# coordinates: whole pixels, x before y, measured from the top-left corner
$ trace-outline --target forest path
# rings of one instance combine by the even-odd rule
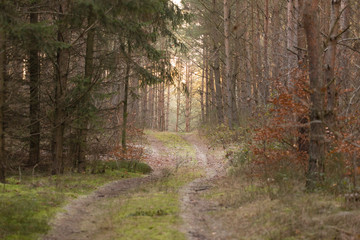
[[[111,233],[106,233],[106,229],[102,229],[102,222],[104,219],[98,217],[103,215],[106,210],[101,207],[109,198],[114,198],[118,196],[127,194],[127,192],[144,184],[156,181],[159,177],[159,169],[155,168],[154,174],[141,178],[132,178],[115,181],[103,186],[89,195],[83,196],[70,202],[69,204],[64,207],[62,212],[58,213],[54,219],[50,224],[52,229],[50,231],[42,240],[77,240],[100,239],[111,239]],[[153,137],[149,136],[147,146],[151,160],[155,162],[161,161],[160,157],[160,153],[166,151],[166,147],[159,141]],[[103,235],[103,237],[96,237],[99,235]]]
[[[157,180],[157,175],[150,175],[142,178],[131,178],[112,182],[100,188],[91,194],[74,200],[64,207],[64,211],[58,214],[51,224],[52,230],[42,239],[47,240],[75,240],[98,239],[97,235],[106,233],[102,227],[102,223],[105,219],[99,218],[105,210],[101,207],[103,203],[107,201],[108,198],[113,198],[123,194],[127,194],[128,191],[144,184]],[[99,239],[111,239],[104,236]]]
[[[204,192],[209,191],[212,187],[212,182],[225,175],[225,171],[223,161],[223,151],[214,149],[211,151],[203,141],[196,135],[191,134],[184,137],[184,139],[191,143],[196,150],[197,160],[197,166],[205,171],[205,176],[197,179],[184,186],[181,190],[180,194],[181,198],[181,216],[184,221],[184,224],[181,230],[184,232],[189,240],[203,240],[228,239],[229,233],[223,230],[222,223],[214,220],[209,213],[219,208],[217,203],[213,201],[207,201],[203,196]]]
[[[191,168],[195,168],[199,171],[205,172],[205,176],[198,178],[182,187],[179,192],[181,207],[180,217],[182,218],[184,223],[180,230],[185,233],[188,239],[226,239],[226,233],[221,231],[221,224],[211,219],[208,214],[213,209],[217,208],[217,203],[210,203],[200,195],[211,188],[212,181],[224,174],[222,161],[223,157],[221,152],[209,150],[205,143],[196,134],[179,134],[196,152],[196,162],[192,157],[184,156],[179,157],[179,152],[184,154],[184,149],[172,149],[166,141],[162,141],[152,135],[147,135],[147,140],[146,151],[149,155],[148,162],[155,170],[153,174],[142,178],[131,178],[112,182],[100,188],[91,194],[74,200],[64,207],[64,211],[60,212],[54,219],[51,224],[52,229],[42,240],[62,240],[113,239],[114,233],[108,227],[106,216],[108,213],[109,209],[105,209],[107,202],[120,197],[125,198],[129,197],[140,187],[146,184],[154,185],[159,183],[162,173],[161,168],[174,169],[183,164]],[[174,143],[174,148],[177,148],[176,143]]]

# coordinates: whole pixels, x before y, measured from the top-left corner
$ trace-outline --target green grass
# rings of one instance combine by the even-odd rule
[[[112,160],[110,161],[96,162],[93,167],[92,165],[90,171],[94,173],[102,173],[104,172],[122,169],[129,171],[127,172],[148,174],[152,172],[152,168],[147,164],[139,161],[132,161],[126,160],[116,161]]]
[[[171,152],[181,157],[196,158],[196,151],[193,146],[192,144],[191,144],[183,138],[180,136],[184,134],[168,132],[160,132],[147,130],[146,133],[148,135],[152,135],[164,144],[164,146],[168,148],[170,152]]]
[[[112,171],[107,171],[103,174],[70,174],[66,175],[45,177],[41,176],[32,177],[28,176],[23,176],[21,181],[16,177],[9,177],[7,185],[1,185],[0,190],[0,239],[9,240],[17,239],[26,240],[36,239],[42,234],[46,233],[49,229],[48,222],[62,206],[70,200],[84,194],[87,194],[93,191],[98,187],[108,182],[129,177],[142,176],[138,173],[131,173],[124,169]]]
[[[201,175],[188,169],[186,171],[182,169],[177,172],[166,177],[154,184],[150,184],[142,186],[125,197],[111,200],[108,204],[107,209],[113,209],[109,226],[113,227],[112,231],[116,233],[110,239],[122,239],[141,240],[145,239],[154,240],[186,240],[185,235],[178,230],[181,223],[182,223],[179,214],[180,210],[179,193],[179,189],[187,183]]]

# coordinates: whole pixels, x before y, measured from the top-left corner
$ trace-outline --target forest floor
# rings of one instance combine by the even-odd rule
[[[252,180],[241,174],[230,176],[226,174],[224,159],[225,151],[221,148],[211,147],[196,134],[188,134],[164,133],[148,131],[146,144],[147,162],[155,170],[150,176],[120,180],[106,185],[89,195],[73,201],[52,221],[52,229],[44,239],[78,240],[87,239],[101,240],[110,239],[127,239],[131,240],[154,239],[162,240],[169,239],[179,240],[256,239],[333,239],[360,240],[360,211],[358,206],[345,206],[341,197],[323,193],[308,194],[296,188],[286,192],[281,192]]]

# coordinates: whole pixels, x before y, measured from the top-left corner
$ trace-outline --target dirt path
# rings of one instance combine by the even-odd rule
[[[147,144],[145,147],[145,149],[148,155],[149,155],[147,159],[146,158],[146,163],[150,165],[155,171],[162,171],[160,170],[166,168],[170,169],[175,167],[177,163],[176,162],[175,157],[177,156],[172,155],[167,147],[159,140],[155,137],[151,135],[147,135]]]
[[[144,184],[156,180],[155,176],[151,175],[143,178],[135,178],[122,180],[110,183],[102,187],[98,190],[89,195],[78,198],[65,207],[63,212],[57,215],[53,222],[51,223],[52,229],[43,239],[46,240],[77,240],[94,239],[93,237],[99,232],[104,230],[99,229],[99,220],[97,217],[102,210],[97,206],[101,205],[101,202],[106,201],[106,198],[115,197],[125,193],[129,190]]]
[[[127,179],[113,182],[106,185],[89,195],[81,197],[73,201],[65,207],[63,211],[57,215],[51,224],[52,230],[42,240],[71,240],[104,239],[112,239],[112,233],[104,228],[104,221],[103,213],[107,210],[102,207],[110,197],[111,198],[128,194],[129,190],[134,189],[143,184],[150,183],[159,179],[161,168],[174,168],[176,163],[167,153],[170,151],[164,146],[162,142],[149,135],[146,150],[149,157],[149,164],[155,169],[155,173],[147,177]],[[205,176],[197,179],[183,187],[180,192],[181,208],[181,216],[185,223],[181,229],[190,240],[197,239],[226,239],[227,234],[221,230],[221,224],[211,219],[207,213],[218,208],[218,204],[208,202],[199,195],[212,188],[212,181],[224,174],[223,168],[222,157],[210,152],[205,144],[195,135],[185,135],[184,139],[194,146],[197,158],[196,167],[205,171]]]
[[[181,191],[181,207],[182,211],[181,216],[185,222],[181,230],[186,234],[189,240],[200,240],[229,239],[229,234],[223,230],[221,223],[213,220],[208,213],[215,210],[219,207],[217,203],[207,201],[199,196],[206,191],[210,190],[212,186],[212,182],[218,178],[224,175],[224,171],[222,157],[218,152],[210,152],[206,145],[195,135],[190,135],[183,138],[192,143],[196,150],[198,162],[198,167],[204,169],[206,173],[204,177],[196,179],[196,180],[183,187]]]
[[[101,221],[105,220],[98,217],[105,211],[100,206],[109,198],[126,194],[130,190],[158,179],[160,174],[159,170],[159,166],[155,165],[159,162],[165,161],[161,155],[162,152],[167,152],[166,147],[159,141],[152,137],[147,141],[149,142],[147,152],[151,160],[149,163],[155,171],[152,175],[142,178],[131,178],[112,182],[100,188],[96,191],[89,195],[81,197],[71,202],[66,206],[64,207],[64,211],[60,212],[50,224],[51,226],[51,230],[42,240],[77,240],[98,239],[96,236],[105,233],[104,229],[101,229]],[[111,239],[111,236],[102,236],[99,239]]]

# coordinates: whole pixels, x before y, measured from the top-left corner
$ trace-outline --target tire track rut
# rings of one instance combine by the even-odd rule
[[[186,235],[189,240],[204,240],[225,239],[229,239],[229,234],[223,230],[221,222],[216,222],[207,214],[219,208],[218,203],[207,201],[199,196],[205,191],[212,189],[212,182],[225,174],[221,157],[216,156],[210,153],[206,145],[195,135],[189,135],[184,137],[184,139],[191,143],[195,147],[198,162],[197,166],[205,171],[205,176],[197,179],[191,182],[182,188],[180,192],[181,198],[181,216],[184,221],[184,224],[181,229]]]

